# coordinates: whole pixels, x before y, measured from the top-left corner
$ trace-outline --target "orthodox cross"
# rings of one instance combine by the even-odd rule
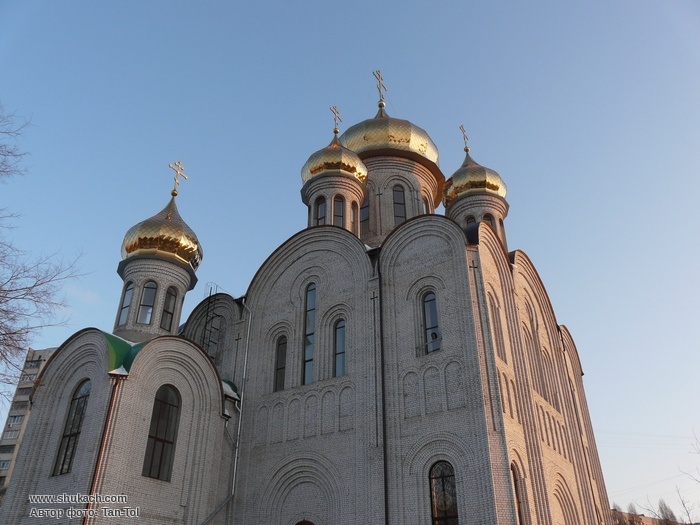
[[[462,132],[464,140],[465,146],[465,151],[469,151],[468,144],[468,137],[465,129],[463,125],[460,125],[460,129]]]
[[[169,164],[170,168],[175,171],[174,181],[175,181],[174,187],[171,194],[174,198],[178,193],[177,188],[180,183],[179,178],[182,177],[186,180],[189,178],[185,175],[184,171],[184,167],[181,162],[182,161],[178,161],[173,164]]]
[[[383,81],[383,80],[380,69],[373,72],[373,74],[377,81],[377,88],[379,92],[380,100],[380,101],[384,101],[384,94],[382,90],[386,91],[388,90]]]
[[[341,120],[339,113],[337,106],[331,106],[330,109],[334,116],[334,133],[338,133],[338,128],[339,122],[342,122],[342,118]]]

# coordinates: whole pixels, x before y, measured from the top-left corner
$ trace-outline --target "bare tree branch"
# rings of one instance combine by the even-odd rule
[[[679,487],[676,487],[676,490],[683,514],[683,519],[687,521],[688,525],[694,523],[692,515],[694,509],[694,505],[688,502],[681,494]]]
[[[67,263],[54,255],[33,257],[16,246],[6,233],[12,228],[11,220],[15,215],[0,208],[0,396],[12,396],[12,387],[17,381],[32,337],[41,330],[48,327],[63,324],[66,320],[62,313],[66,308],[61,290],[65,282],[78,276],[76,265],[77,260]],[[6,182],[15,176],[24,174],[25,170],[21,162],[26,154],[19,149],[17,139],[28,126],[28,122],[6,112],[0,104],[0,182]]]
[[[17,143],[17,139],[23,132],[29,124],[29,121],[20,118],[13,113],[7,113],[1,103],[0,106],[0,182],[4,182],[15,176],[24,174],[26,171],[21,162],[23,158],[27,153],[21,151]]]

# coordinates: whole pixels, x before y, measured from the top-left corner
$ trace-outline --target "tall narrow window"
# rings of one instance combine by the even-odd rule
[[[314,209],[314,225],[322,225],[326,224],[326,202],[324,197],[320,197],[316,199]]]
[[[342,319],[335,323],[334,337],[334,351],[335,355],[334,368],[334,377],[344,376],[346,366],[345,339],[345,321]]]
[[[364,200],[360,209],[360,232],[362,235],[369,232],[370,210],[369,203],[369,199],[367,195]]]
[[[313,283],[307,287],[306,295],[305,322],[304,361],[302,375],[302,384],[309,384],[313,381],[314,363],[313,364],[314,356],[315,318],[316,285]]]
[[[423,214],[429,214],[430,212],[428,201],[426,198],[423,198],[422,200],[422,204]]]
[[[175,287],[169,287],[166,294],[162,317],[161,320],[161,328],[167,331],[170,331],[172,327],[172,323],[174,316],[177,294]]]
[[[333,202],[333,224],[337,226],[344,227],[344,199],[340,196],[335,196]]]
[[[180,402],[180,396],[177,390],[171,385],[163,385],[157,391],[154,402],[142,472],[143,476],[170,482],[179,422]]]
[[[428,292],[423,298],[424,341],[426,352],[429,353],[440,349],[440,344],[441,340],[438,323],[436,300],[436,295],[432,292]]]
[[[511,466],[512,481],[513,485],[513,490],[517,516],[517,520],[518,525],[525,525],[523,503],[524,505],[523,494],[523,489],[524,491],[523,482],[514,462]]]
[[[127,321],[131,303],[133,294],[134,286],[134,282],[129,282],[126,286],[124,292],[120,310],[118,322],[118,326],[124,326]]]
[[[58,452],[53,472],[53,475],[60,475],[70,472],[76,449],[91,389],[91,381],[86,379],[77,387],[73,395]]]
[[[277,340],[276,349],[275,373],[274,386],[274,392],[284,390],[286,364],[287,344],[287,336],[282,336]]]
[[[489,214],[484,214],[483,219],[483,221],[488,223],[495,232],[495,224],[493,216]]]
[[[150,324],[151,322],[157,289],[156,282],[150,281],[145,284],[142,293],[138,316],[137,322],[141,324]]]
[[[351,208],[351,219],[350,230],[353,234],[357,235],[358,234],[357,229],[358,211],[358,207],[356,202],[353,202]]]
[[[399,185],[395,185],[393,189],[393,204],[394,212],[395,226],[402,224],[406,219],[405,193],[403,187]]]
[[[458,513],[454,470],[451,464],[445,461],[439,461],[433,465],[429,473],[431,496],[431,525],[458,525]]]

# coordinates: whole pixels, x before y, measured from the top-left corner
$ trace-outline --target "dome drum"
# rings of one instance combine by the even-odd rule
[[[427,168],[437,182],[438,190],[434,195],[434,207],[440,204],[445,178],[438,165],[439,158],[438,149],[426,131],[406,120],[389,117],[384,108],[384,102],[380,101],[379,110],[376,116],[354,125],[347,129],[340,137],[340,143],[356,153],[364,161],[377,157],[396,157],[409,159]]]

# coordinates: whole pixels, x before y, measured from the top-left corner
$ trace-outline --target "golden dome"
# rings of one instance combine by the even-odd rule
[[[339,129],[334,129],[334,136],[330,144],[326,147],[312,154],[302,168],[301,173],[302,182],[305,184],[311,179],[328,171],[340,171],[353,176],[363,183],[367,175],[367,168],[357,154],[340,144],[337,134]]]
[[[175,201],[176,191],[173,191],[173,196],[164,209],[154,216],[139,223],[129,229],[125,235],[121,250],[122,259],[139,255],[155,255],[174,260],[189,266],[196,270],[202,261],[203,255],[202,247],[193,231],[184,221],[179,214]]]
[[[427,159],[436,165],[438,164],[438,149],[426,131],[408,121],[389,117],[384,109],[385,104],[382,99],[379,103],[379,109],[375,117],[356,124],[347,129],[340,138],[341,144],[357,153],[362,159],[394,150],[404,151]]]
[[[471,194],[492,194],[505,198],[507,190],[505,183],[497,172],[489,168],[480,165],[473,160],[469,154],[469,148],[465,148],[466,156],[465,160],[462,165],[445,184],[444,197],[445,205],[450,204],[454,200],[464,195]]]

